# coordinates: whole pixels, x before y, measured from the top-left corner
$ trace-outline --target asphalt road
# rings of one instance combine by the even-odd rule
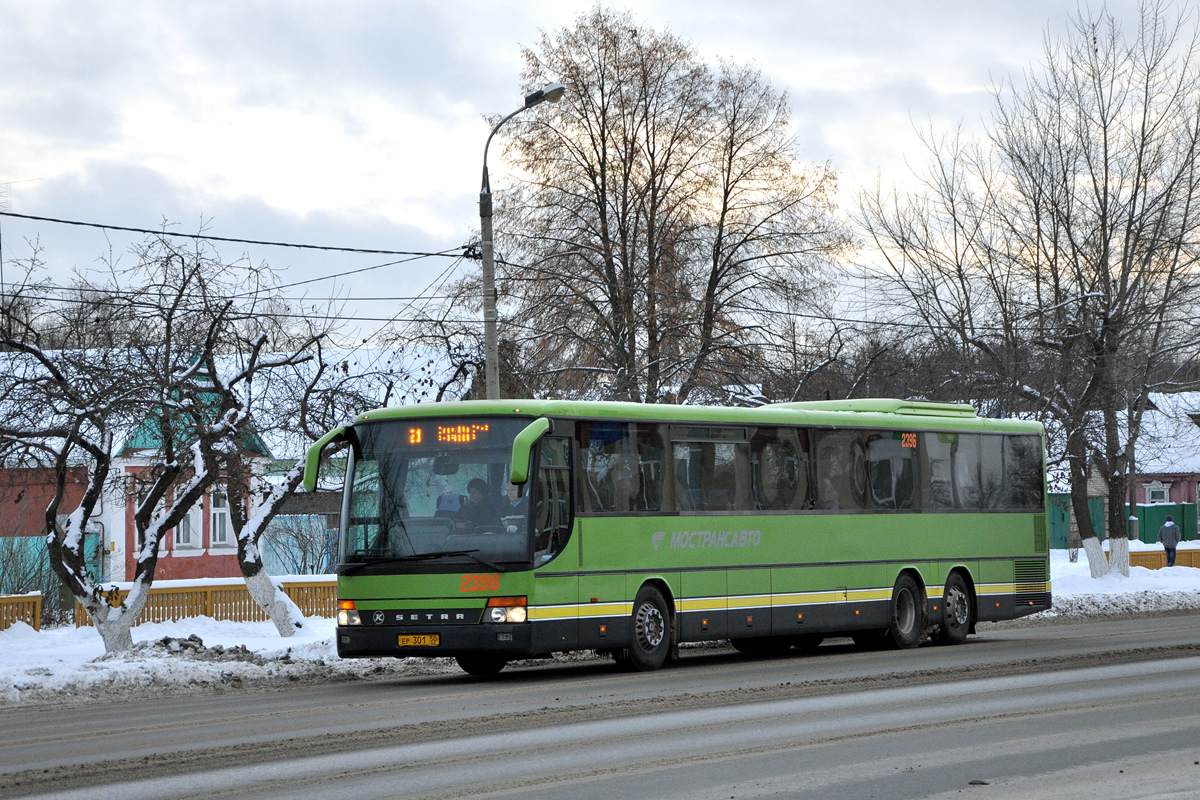
[[[193,797],[684,798],[1025,798],[1194,798],[1200,796],[1200,616],[1192,615],[1028,627],[988,627],[962,645],[897,652],[860,652],[843,640],[824,644],[816,653],[762,660],[721,648],[686,649],[680,663],[653,674],[622,673],[606,660],[509,668],[491,681],[456,674],[316,686],[264,687],[210,695],[4,709],[0,756],[0,797]]]

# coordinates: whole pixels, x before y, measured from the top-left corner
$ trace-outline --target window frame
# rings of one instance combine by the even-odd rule
[[[223,486],[212,488],[209,497],[209,519],[210,523],[209,534],[210,549],[229,549],[236,546],[236,541],[231,536],[232,521],[230,515],[229,497],[227,489]],[[218,541],[217,534],[219,528],[224,537]],[[223,504],[218,504],[218,498],[223,498]]]

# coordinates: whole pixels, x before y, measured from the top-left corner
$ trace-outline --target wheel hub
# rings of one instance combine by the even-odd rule
[[[948,618],[955,624],[961,626],[967,623],[969,616],[969,611],[967,597],[958,587],[953,587],[947,593],[945,599],[945,610]]]
[[[665,621],[659,609],[651,603],[645,603],[638,609],[635,621],[635,630],[638,641],[647,649],[652,649],[658,646],[664,638],[666,626]]]

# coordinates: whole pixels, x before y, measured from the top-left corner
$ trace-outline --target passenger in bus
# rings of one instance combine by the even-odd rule
[[[501,504],[500,516],[506,531],[510,533],[518,532],[523,525],[528,511],[528,498],[521,491],[521,487],[510,483],[507,488],[506,497]]]
[[[456,521],[457,527],[469,530],[482,526],[499,526],[499,510],[494,498],[486,481],[480,478],[474,478],[468,484],[468,494],[466,503],[459,512]]]

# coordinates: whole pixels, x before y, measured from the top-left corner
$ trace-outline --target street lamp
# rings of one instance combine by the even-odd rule
[[[559,83],[552,83],[526,96],[523,106],[505,117],[493,128],[485,144],[479,205],[481,224],[481,241],[484,323],[485,387],[487,400],[500,398],[496,295],[494,269],[492,203],[487,164],[487,151],[493,137],[506,122],[523,111],[545,101],[557,102],[565,92],[565,87]]]

